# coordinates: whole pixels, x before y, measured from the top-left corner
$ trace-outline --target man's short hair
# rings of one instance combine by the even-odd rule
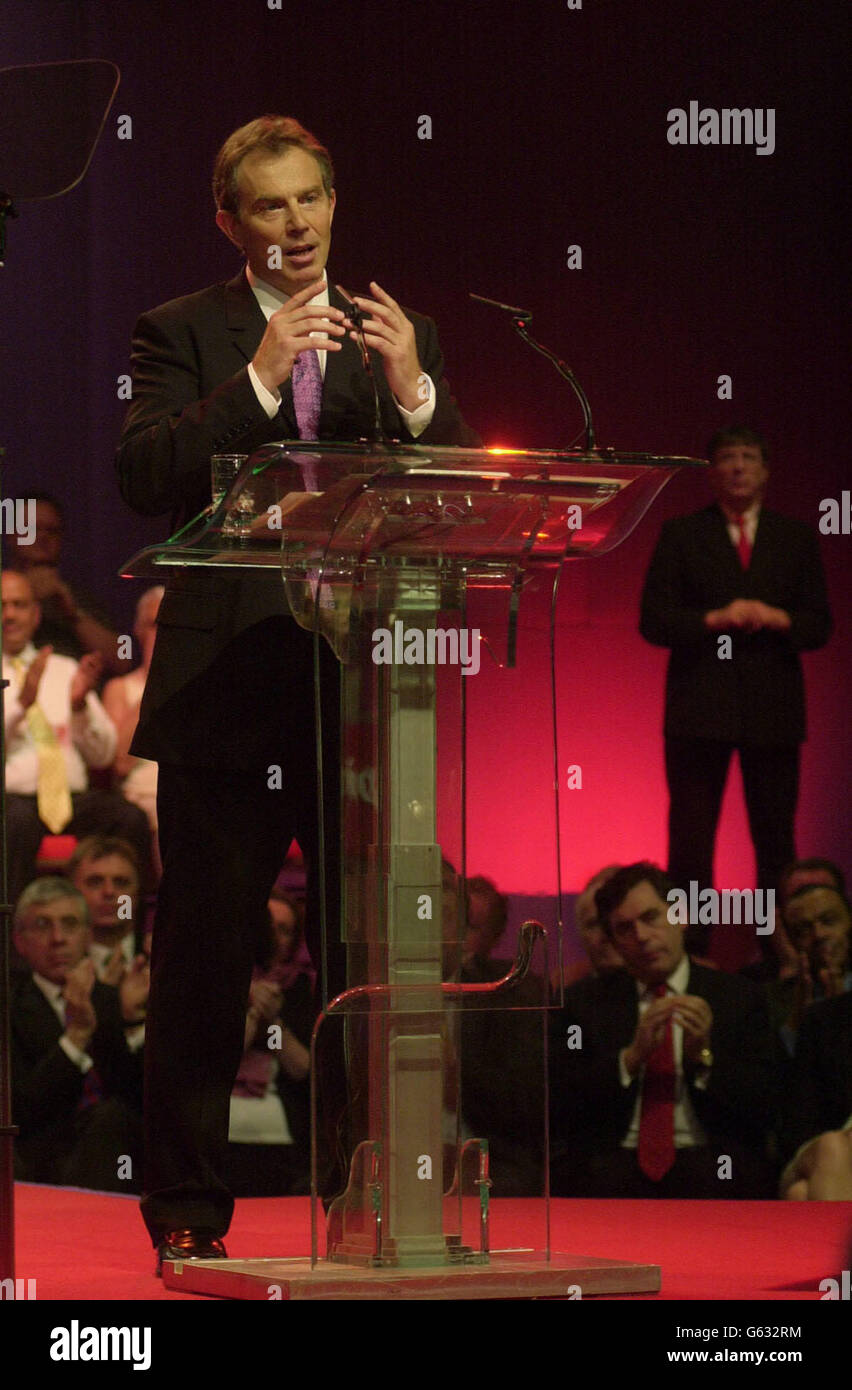
[[[596,899],[597,891],[624,866],[614,863],[604,867],[591,876],[577,896],[574,903],[574,912],[575,922],[580,926],[580,918],[588,908],[597,920],[597,910]]]
[[[647,882],[651,884],[663,903],[667,903],[669,893],[674,890],[674,885],[667,875],[659,866],[648,861],[639,861],[620,869],[599,888],[595,896],[595,902],[598,919],[608,934],[611,935],[610,918],[613,911],[618,908],[631,890],[640,883]]]
[[[722,429],[713,434],[707,446],[707,456],[711,464],[715,462],[715,455],[721,448],[734,444],[743,444],[755,446],[760,450],[764,464],[769,464],[769,447],[765,438],[758,432],[749,427],[743,426],[733,426],[728,428]]]
[[[782,903],[785,902],[787,885],[794,874],[800,871],[810,872],[819,871],[830,874],[834,881],[834,885],[840,889],[841,893],[845,894],[846,889],[844,872],[834,861],[820,857],[811,857],[795,860],[786,865],[779,877],[779,893]]]
[[[795,902],[803,898],[808,894],[818,891],[828,891],[835,894],[843,904],[848,916],[852,919],[852,908],[844,890],[838,886],[820,883],[808,883],[800,886],[785,903],[785,909]]]
[[[44,876],[36,879],[24,889],[17,901],[14,914],[14,926],[16,931],[22,930],[25,924],[25,918],[32,907],[44,905],[62,898],[69,898],[75,901],[85,924],[89,925],[89,914],[88,905],[85,898],[75,886],[66,879],[56,876]]]
[[[330,155],[318,139],[295,119],[278,115],[265,115],[239,128],[228,137],[217,154],[213,175],[213,193],[217,208],[237,215],[239,208],[238,171],[244,156],[261,149],[271,155],[276,155],[289,148],[301,148],[316,159],[320,167],[324,192],[330,196],[334,185],[334,171]]]
[[[141,880],[138,856],[133,846],[122,838],[100,834],[84,837],[76,846],[68,862],[66,871],[70,879],[83,861],[88,859],[97,860],[113,855],[118,855],[130,863],[136,873],[137,881]]]

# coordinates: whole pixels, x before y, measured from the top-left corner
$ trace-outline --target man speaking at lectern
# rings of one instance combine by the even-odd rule
[[[228,1131],[229,1096],[242,1051],[246,1000],[267,898],[294,835],[309,863],[308,922],[318,931],[317,816],[312,638],[287,615],[280,576],[273,572],[240,573],[192,568],[170,578],[159,614],[157,640],[132,752],[159,762],[158,804],[163,873],[155,924],[146,1046],[146,1169],[142,1213],[160,1255],[183,1258],[221,1254],[234,1203],[217,1174]],[[139,319],[133,342],[133,396],[117,457],[122,494],[131,507],[146,515],[170,514],[172,532],[210,503],[210,455],[221,452],[249,453],[264,443],[285,438],[352,441],[373,435],[374,398],[343,298],[325,274],[336,203],[331,160],[317,139],[292,119],[267,115],[232,133],[217,156],[213,178],[217,225],[247,259],[237,278],[163,305]],[[358,297],[386,436],[438,445],[479,445],[450,397],[434,322],[405,310],[374,280],[369,297]],[[326,749],[324,755],[329,918],[328,987],[331,995],[345,984],[337,918],[337,663],[323,641],[320,684]]]

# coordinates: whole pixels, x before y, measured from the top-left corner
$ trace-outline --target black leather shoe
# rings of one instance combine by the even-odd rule
[[[155,1275],[161,1278],[163,1260],[182,1261],[221,1258],[228,1258],[223,1241],[210,1230],[186,1228],[168,1232],[157,1248],[157,1259]]]

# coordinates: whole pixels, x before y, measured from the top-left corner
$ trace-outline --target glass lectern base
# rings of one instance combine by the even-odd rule
[[[541,1252],[495,1252],[486,1264],[402,1269],[356,1268],[321,1261],[313,1266],[306,1258],[282,1258],[164,1262],[163,1283],[171,1290],[237,1299],[266,1301],[399,1300],[470,1300],[536,1298],[585,1299],[589,1296],[660,1292],[660,1267],[601,1258],[555,1254],[547,1261]]]

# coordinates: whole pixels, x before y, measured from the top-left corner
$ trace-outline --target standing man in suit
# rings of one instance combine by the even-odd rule
[[[288,617],[280,577],[193,570],[171,578],[159,613],[157,641],[131,752],[159,762],[158,809],[163,870],[154,935],[146,1055],[146,1122],[150,1136],[143,1215],[160,1255],[221,1256],[234,1201],[217,1175],[227,1139],[229,1096],[242,1051],[245,1002],[271,887],[294,834],[309,864],[307,919],[317,965],[317,798],[312,637]],[[336,202],[330,156],[317,139],[292,119],[268,115],[232,133],[218,154],[213,179],[217,225],[247,259],[238,277],[143,314],[133,338],[133,397],[117,457],[122,494],[133,508],[145,514],[170,513],[173,530],[210,502],[210,454],[223,451],[249,452],[275,439],[355,440],[371,435],[375,407],[344,300],[325,275]],[[434,322],[405,310],[373,281],[370,296],[357,297],[378,391],[383,429],[389,437],[435,444],[477,445],[449,394]],[[323,642],[320,648],[326,846],[337,845],[336,662]],[[333,923],[329,931],[327,994],[344,986],[342,949]],[[326,858],[328,903],[336,901],[336,853]],[[269,765],[281,767],[283,788],[269,790]]]
[[[670,881],[656,865],[642,861],[618,870],[596,893],[597,913],[627,968],[585,978],[566,990],[564,1009],[554,1015],[552,1073],[552,1190],[557,1195],[607,1197],[756,1198],[773,1196],[772,1176],[763,1152],[772,1110],[773,1052],[763,991],[750,981],[699,965],[684,952],[683,927],[669,910]]]
[[[713,847],[731,754],[738,751],[760,888],[775,889],[784,866],[795,858],[794,821],[798,796],[800,745],[805,737],[804,685],[799,652],[822,647],[830,634],[831,620],[815,532],[805,524],[762,507],[769,472],[767,442],[751,428],[731,428],[714,434],[708,447],[716,503],[695,514],[666,522],[651,562],[642,595],[640,631],[649,642],[670,648],[665,707],[665,755],[669,796],[669,875],[685,890],[693,880],[702,888],[713,885]],[[709,929],[693,930],[689,946],[702,954],[709,943]]]

